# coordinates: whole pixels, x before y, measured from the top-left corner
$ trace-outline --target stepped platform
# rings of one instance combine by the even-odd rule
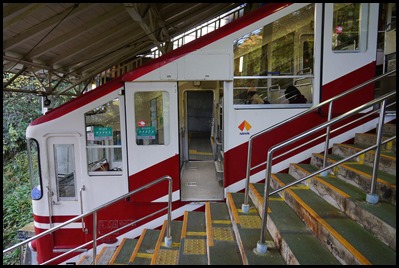
[[[396,148],[392,148],[393,143],[381,151],[377,183],[377,193],[381,197],[377,204],[366,203],[366,195],[370,187],[374,154],[373,150],[354,158],[331,169],[327,175],[317,174],[323,163],[323,153],[313,153],[309,160],[301,163],[290,163],[287,173],[276,173],[271,175],[270,187],[275,190],[315,172],[317,175],[269,197],[268,202],[267,224],[265,232],[266,254],[260,254],[256,249],[259,241],[262,223],[265,184],[261,183],[249,183],[249,212],[242,211],[245,193],[228,192],[225,201],[209,200],[205,202],[205,211],[185,211],[182,221],[172,220],[171,225],[172,246],[168,247],[164,243],[166,234],[167,222],[165,221],[161,230],[144,230],[138,239],[124,238],[118,247],[103,247],[96,259],[96,264],[124,265],[307,265],[396,265]],[[331,153],[327,155],[327,164],[339,161],[362,149],[376,137],[374,133],[366,133],[353,139],[354,143],[334,144]],[[93,264],[92,256],[84,253],[77,265]],[[391,125],[383,130],[396,133],[396,126]]]

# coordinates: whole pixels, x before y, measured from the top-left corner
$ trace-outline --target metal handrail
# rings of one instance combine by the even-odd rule
[[[331,120],[321,124],[307,131],[297,135],[290,139],[273,146],[268,151],[267,158],[264,195],[264,199],[262,215],[262,223],[260,239],[255,250],[260,254],[265,254],[267,250],[267,245],[265,242],[265,231],[267,220],[268,201],[269,193],[269,187],[271,175],[272,162],[273,152],[278,150],[303,138],[315,133],[340,121],[358,113],[378,103],[382,103],[382,106],[379,118],[379,122],[377,130],[377,143],[369,148],[377,148],[375,155],[375,159],[373,166],[373,174],[371,180],[371,189],[366,199],[370,203],[374,203],[378,202],[378,197],[376,194],[376,172],[374,172],[378,167],[379,149],[381,145],[382,129],[384,123],[386,100],[396,95],[396,91],[393,91],[347,112]],[[308,178],[321,173],[350,159],[368,150],[364,149],[362,151],[321,169],[303,178],[276,190],[272,193],[274,194],[299,183]],[[396,135],[390,139],[396,139]]]
[[[249,211],[249,206],[248,202],[250,174],[251,169],[252,151],[252,145],[255,138],[275,129],[304,115],[308,114],[317,110],[327,104],[334,103],[332,102],[343,97],[361,88],[396,72],[396,69],[379,76],[362,83],[348,90],[329,99],[322,102],[317,105],[310,108],[306,110],[274,125],[250,136],[248,143],[247,163],[245,187],[244,202],[242,205],[242,209],[245,213]],[[332,113],[332,105],[330,105],[329,110],[329,117],[331,116],[330,113]],[[329,139],[329,134],[327,131],[326,140],[327,142]]]
[[[58,259],[86,246],[93,243],[93,264],[96,265],[96,252],[97,240],[102,239],[121,230],[131,226],[140,221],[150,217],[166,209],[166,208],[161,209],[143,217],[136,221],[127,224],[121,227],[98,238],[96,238],[97,212],[98,211],[119,201],[130,196],[161,182],[165,180],[169,180],[168,189],[167,223],[165,241],[165,246],[169,248],[172,244],[171,229],[171,223],[172,189],[172,185],[173,181],[171,177],[166,175],[155,180],[143,186],[112,200],[89,211],[73,218],[65,222],[58,225],[30,238],[10,247],[10,248],[3,250],[3,254],[25,245],[32,241],[33,241],[53,232],[69,224],[84,218],[85,217],[93,214],[93,240],[86,243],[62,254],[41,264],[43,265]]]
[[[286,150],[282,153],[278,155],[273,158],[275,160],[288,154],[296,150],[320,139],[326,136],[327,134],[328,133],[324,133],[312,139],[302,143],[292,149]],[[364,115],[351,121],[346,124],[341,125],[330,132],[330,134],[331,134],[340,130],[352,124],[364,119],[365,118],[372,115],[380,112],[380,109],[377,109]],[[252,169],[256,169],[266,164],[268,160],[266,160],[253,167],[252,168]],[[396,104],[396,101],[386,105],[386,109]]]

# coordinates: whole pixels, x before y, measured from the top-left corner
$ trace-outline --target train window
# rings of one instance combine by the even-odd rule
[[[333,23],[332,46],[333,51],[364,51],[366,48],[366,44],[368,21],[368,4],[354,3],[334,3]]]
[[[33,200],[37,200],[41,199],[42,195],[42,189],[41,178],[39,160],[39,147],[37,141],[33,139],[28,139],[27,143],[29,167],[30,172],[31,192],[31,196]]]
[[[73,144],[54,144],[55,162],[56,181],[57,193],[57,201],[64,200],[77,200],[76,195],[76,186],[75,165],[74,148]]]
[[[169,96],[168,92],[160,91],[152,91],[148,92],[138,92],[134,94],[135,108],[136,136],[136,145],[165,145],[169,144]]]
[[[86,138],[86,143],[88,167],[89,174],[93,175],[110,174],[111,171],[117,175],[121,175],[122,167],[122,143],[120,129],[120,111],[119,98],[116,98],[111,101],[99,106],[85,114]]]
[[[314,59],[314,55],[313,51],[314,47],[314,4],[309,4],[271,23],[257,29],[235,40],[233,44],[234,54],[234,107],[238,109],[255,108],[276,108],[285,107],[289,108],[293,107],[310,107],[313,99],[312,80],[312,74]],[[291,85],[295,85],[304,97],[301,103],[293,105],[285,96],[285,90]],[[240,107],[240,104],[255,104],[261,104],[262,105],[244,106]],[[254,90],[260,98],[254,102]],[[302,69],[306,69],[311,71],[305,74]]]

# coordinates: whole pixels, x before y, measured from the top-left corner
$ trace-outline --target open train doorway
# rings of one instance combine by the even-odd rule
[[[220,129],[219,103],[220,97],[220,89],[217,82],[203,82],[199,83],[189,82],[179,84],[179,86],[180,144],[180,160],[181,170],[180,174],[181,196],[181,201],[197,201],[224,200],[224,194],[222,175],[217,167],[218,154],[219,148],[218,144],[219,136],[217,129]]]

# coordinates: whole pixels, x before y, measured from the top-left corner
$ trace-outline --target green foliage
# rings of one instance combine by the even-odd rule
[[[32,209],[32,202],[30,194],[30,188],[29,171],[25,133],[29,123],[42,115],[41,96],[31,94],[16,92],[7,92],[3,91],[3,250],[20,242],[17,238],[17,231],[33,220]],[[29,90],[41,90],[41,85],[35,78],[23,76],[20,76],[7,87],[11,88]],[[11,265],[19,264],[19,248],[13,251],[3,255],[3,264]],[[60,96],[51,96],[51,107],[56,107],[70,99],[70,97]],[[9,81],[13,74],[3,73],[3,83]],[[41,82],[46,85],[46,81]]]
[[[29,171],[27,154],[26,150],[16,154],[14,158],[10,160],[3,168],[3,249],[7,248],[19,242],[17,238],[17,231],[33,220],[32,209],[32,205],[30,195]],[[3,256],[3,264],[15,264],[19,263],[19,250],[14,250],[14,251]]]
[[[41,98],[43,97],[37,95],[17,92],[3,92],[3,164],[9,159],[11,159],[18,152],[22,150],[26,150],[26,146],[25,135],[26,129],[30,122],[42,115],[42,111]],[[12,88],[35,90],[40,90],[40,83],[30,77],[24,76],[20,76],[9,86]],[[62,96],[51,96],[51,107],[56,107],[70,99],[70,97]],[[11,74],[3,73],[3,82],[8,81],[13,75]],[[65,88],[67,85],[63,85]]]
[[[22,150],[26,150],[25,131],[30,122],[41,115],[40,97],[30,94],[7,92],[3,92],[3,163],[14,156],[18,152]]]

